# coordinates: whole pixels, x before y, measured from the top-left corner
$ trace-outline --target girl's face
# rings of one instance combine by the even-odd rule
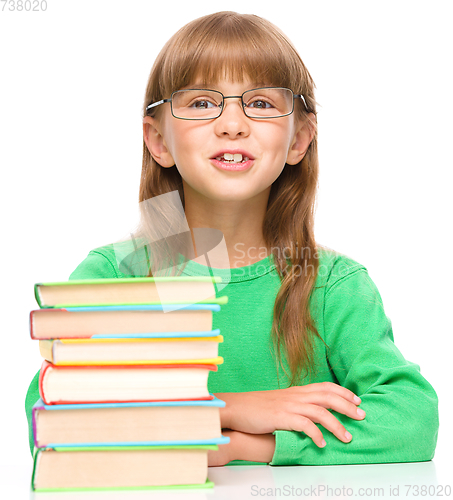
[[[162,167],[167,168],[175,165],[183,179],[184,190],[191,190],[193,194],[217,201],[245,201],[269,196],[271,184],[278,178],[286,163],[293,165],[301,161],[313,137],[313,129],[296,121],[295,113],[284,117],[262,120],[249,118],[243,112],[240,99],[226,99],[223,112],[220,117],[210,120],[185,120],[174,118],[171,113],[170,103],[162,104],[160,119],[144,117],[144,138],[151,155]],[[222,92],[226,96],[240,96],[244,91],[264,86],[254,84],[248,80],[241,82],[223,80],[209,86],[201,86],[196,83],[186,88],[208,88]],[[249,168],[241,171],[222,170],[214,159],[226,153],[236,154],[240,151],[243,157],[248,156],[251,160]]]

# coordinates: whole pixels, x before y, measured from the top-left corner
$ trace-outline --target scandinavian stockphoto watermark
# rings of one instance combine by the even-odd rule
[[[331,262],[322,263],[320,252],[316,249],[306,246],[300,246],[296,243],[289,247],[270,247],[270,253],[275,258],[286,263],[285,268],[287,272],[291,271],[291,279],[294,280],[303,276],[315,276],[326,277],[332,270]],[[268,249],[264,247],[250,247],[245,250],[245,243],[238,243],[234,246],[233,261],[237,270],[236,276],[241,276],[241,270],[245,273],[246,269],[242,267],[251,261],[258,262],[255,271],[259,274],[268,270],[268,263],[258,263],[268,257]],[[350,267],[344,264],[341,264],[336,267],[335,272],[337,276],[345,276],[350,271]],[[313,261],[314,258],[318,261],[318,265],[316,269],[314,264],[306,264],[306,261]],[[292,262],[302,261],[303,265]]]
[[[1,12],[43,12],[47,11],[48,5],[47,0],[0,0],[1,8]]]
[[[352,497],[365,498],[371,498],[376,497],[381,498],[420,497],[424,498],[443,497],[452,497],[452,489],[450,485],[427,485],[411,484],[391,486],[390,484],[385,487],[358,487],[341,486],[331,487],[327,485],[321,484],[310,486],[298,487],[288,484],[277,487],[261,487],[258,485],[252,485],[250,492],[251,496],[256,497],[280,497],[303,498],[335,498],[340,499]]]
[[[222,232],[212,228],[189,228],[178,190],[151,198],[139,203],[140,221],[137,228],[126,238],[113,244],[116,261],[120,273],[127,277],[145,277],[152,273],[152,277],[192,276],[184,271],[186,266],[191,262],[199,266],[196,275],[210,277],[221,274],[221,282],[215,282],[216,295],[231,281],[231,275],[227,248]],[[164,312],[170,312],[210,298],[209,291],[204,295],[197,296],[191,304],[170,304],[174,301],[174,289],[168,286],[168,282],[156,280],[156,287]]]
[[[215,283],[216,296],[230,281],[233,268],[237,279],[249,272],[249,264],[253,263],[256,276],[270,272],[272,261],[276,259],[282,263],[290,279],[295,280],[303,276],[326,276],[331,272],[332,262],[321,260],[317,249],[299,246],[296,241],[291,247],[277,247],[269,249],[261,247],[246,247],[245,243],[235,243],[230,256],[222,231],[212,228],[190,228],[185,213],[178,190],[150,198],[139,204],[140,221],[137,227],[124,238],[114,243],[113,247],[117,265],[121,275],[127,277],[145,277],[151,274],[154,278],[186,275],[190,277],[194,275],[184,271],[187,264],[198,266],[195,276],[221,277],[221,282]],[[165,312],[185,307],[189,304],[172,304],[174,289],[164,282],[156,280],[156,288]],[[335,270],[337,277],[349,273],[349,266],[338,265]],[[191,305],[210,297],[197,297]],[[313,260],[317,260],[317,266],[312,265]]]

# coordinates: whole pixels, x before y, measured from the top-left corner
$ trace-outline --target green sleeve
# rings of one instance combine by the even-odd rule
[[[109,247],[102,247],[104,248],[90,251],[88,255],[70,275],[69,280],[82,279],[114,278],[118,278],[117,266],[113,263],[115,262],[113,251],[108,251]]]
[[[68,279],[85,279],[108,278],[115,278],[119,277],[115,265],[114,254],[110,251],[108,247],[103,247],[102,249],[92,250],[81,264],[75,270]],[[29,440],[30,450],[33,456],[34,443],[33,439],[32,418],[32,407],[40,397],[39,392],[39,369],[31,382],[27,392],[25,403],[25,407],[28,424]]]
[[[324,306],[324,339],[329,346],[327,353],[329,364],[339,384],[351,390],[362,399],[361,408],[367,412],[364,420],[354,420],[342,414],[332,412],[353,436],[349,443],[343,443],[331,433],[318,424],[328,445],[319,449],[308,436],[301,432],[279,430],[275,432],[276,448],[271,465],[327,465],[426,461],[433,459],[438,433],[438,400],[435,390],[421,374],[419,366],[406,360],[394,344],[391,322],[385,314],[381,298],[375,285],[365,269],[361,268],[339,279],[326,290]]]

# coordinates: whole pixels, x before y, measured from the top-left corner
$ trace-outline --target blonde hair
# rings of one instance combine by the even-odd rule
[[[295,119],[305,120],[314,130],[314,137],[302,161],[296,165],[287,165],[272,186],[262,229],[265,240],[274,255],[277,270],[282,282],[274,304],[272,339],[277,358],[286,374],[282,359],[286,356],[290,372],[290,385],[296,384],[304,371],[309,374],[314,371],[312,335],[319,335],[309,310],[309,301],[318,271],[318,258],[314,232],[314,213],[318,179],[318,165],[316,121],[311,120],[307,113],[317,114],[313,80],[293,45],[279,29],[267,20],[257,16],[226,11],[205,16],[190,22],[173,35],[160,52],[151,70],[144,99],[143,116],[147,116],[146,108],[149,104],[170,97],[171,93],[195,82],[209,84],[223,78],[241,82],[246,75],[253,82],[290,88],[293,92],[304,96],[308,111],[299,98],[295,100]],[[176,167],[162,168],[153,159],[145,143],[143,143],[143,158],[139,202],[173,191],[178,190],[185,210],[182,179]],[[158,119],[162,106],[150,110]]]

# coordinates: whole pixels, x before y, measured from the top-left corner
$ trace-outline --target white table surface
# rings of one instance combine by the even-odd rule
[[[30,489],[31,469],[31,462],[26,465],[3,465],[0,469],[0,499],[10,500],[127,500],[157,499],[170,500],[233,500],[269,498],[339,499],[364,498],[380,499],[415,498],[422,500],[428,498],[436,498],[440,500],[453,500],[453,472],[451,464],[435,461],[417,463],[338,466],[293,466],[289,467],[247,466],[211,467],[207,476],[216,484],[213,489],[153,491],[103,492],[32,493]]]

